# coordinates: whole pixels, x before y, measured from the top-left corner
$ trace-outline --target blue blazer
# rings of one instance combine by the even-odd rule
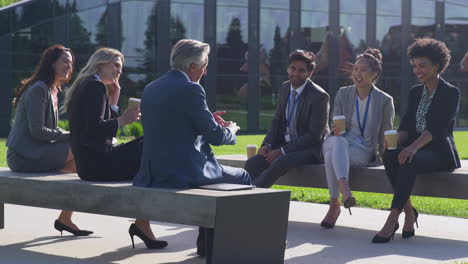
[[[134,185],[144,187],[179,188],[193,188],[201,185],[213,183],[222,176],[222,169],[214,156],[209,144],[216,145],[236,144],[236,137],[230,130],[217,124],[207,106],[205,92],[202,86],[189,80],[183,73],[177,70],[171,70],[164,75],[146,86],[143,93],[141,105],[142,118],[141,118],[144,130],[144,137],[143,152],[139,171],[134,179]]]

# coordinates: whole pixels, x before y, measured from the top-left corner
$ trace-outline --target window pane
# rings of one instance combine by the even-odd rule
[[[468,127],[468,79],[466,78],[468,70],[468,46],[465,44],[468,43],[468,21],[467,17],[468,11],[468,2],[463,0],[447,0],[445,7],[445,31],[444,40],[451,52],[452,59],[448,69],[445,71],[444,76],[448,81],[459,88],[461,92],[461,96],[459,112],[457,119],[457,126],[462,127]]]
[[[155,57],[156,51],[156,47],[157,5],[157,1],[149,0],[133,0],[131,1],[125,1],[121,3],[122,31],[122,51],[125,56],[125,60],[122,78],[121,77],[124,95],[120,102],[121,106],[126,106],[127,101],[126,97],[131,96],[135,96],[139,97],[145,85],[156,79],[156,61]]]
[[[52,5],[50,0],[44,0],[42,1],[32,1],[32,2],[20,5],[14,8],[13,15],[15,17],[13,21],[13,30],[16,30],[31,26],[32,25],[37,23],[41,23],[45,20],[50,19],[53,15],[53,8],[50,8]],[[39,13],[38,10],[42,10]]]
[[[350,69],[345,65],[350,62],[353,63],[356,56],[361,53],[367,48],[366,37],[366,0],[342,0],[340,3],[341,12],[340,13],[340,19],[341,33],[339,41],[339,64],[338,68],[339,74],[339,82],[338,84],[340,87],[352,84],[349,72],[344,69]]]
[[[234,120],[243,130],[247,129],[247,99],[246,95],[247,89],[247,73],[248,69],[244,66],[247,48],[248,36],[248,12],[247,8],[248,0],[219,0],[217,3],[217,40],[218,46],[217,57],[217,84],[216,97],[217,109],[229,112],[225,116],[225,120]]]
[[[401,0],[377,0],[377,23],[376,27],[377,47],[380,49],[383,56],[383,71],[376,85],[381,89],[389,94],[393,97],[396,113],[394,126],[398,128],[400,117],[398,111],[400,103],[400,89],[401,83],[400,79],[401,69],[401,56],[402,52],[401,45],[401,29],[402,13]]]
[[[287,67],[287,59],[289,51],[288,38],[289,40],[289,1],[283,0],[266,0],[261,1],[260,20],[260,46],[261,46],[259,59],[260,87],[260,129],[267,130],[269,127],[275,111],[277,100],[277,95],[282,83],[288,79],[286,71]]]
[[[326,90],[328,90],[328,45],[326,41],[329,17],[329,5],[328,1],[316,0],[301,0],[301,29],[304,42],[303,48],[311,51],[316,54],[316,67],[312,79],[316,83]]]
[[[195,39],[203,42],[204,16],[204,9],[203,0],[178,0],[176,1],[171,1],[171,5],[170,38],[172,44],[174,44],[179,40],[185,38]]]
[[[428,37],[435,38],[435,0],[412,0],[412,37],[415,38]]]

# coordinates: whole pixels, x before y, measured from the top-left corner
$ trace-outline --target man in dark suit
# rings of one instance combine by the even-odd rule
[[[289,65],[288,70],[289,81],[285,82],[280,89],[277,109],[269,130],[257,154],[246,162],[245,167],[253,179],[254,183],[257,187],[271,187],[278,178],[283,175],[290,169],[301,165],[318,163],[322,161],[321,155],[322,143],[325,137],[329,132],[328,124],[329,106],[329,95],[319,86],[309,79],[315,66],[313,52],[301,50],[295,50],[289,56],[288,61]]]
[[[142,122],[145,133],[140,169],[134,180],[134,186],[164,188],[194,188],[202,185],[220,183],[251,184],[250,176],[244,169],[221,166],[215,158],[209,145],[224,145],[236,143],[236,134],[239,128],[235,123],[230,121],[218,123],[208,109],[205,92],[199,81],[206,72],[206,68],[208,63],[209,45],[195,40],[183,39],[176,43],[171,52],[171,70],[145,87],[141,103]],[[197,243],[199,255],[204,255],[202,237],[199,237]]]

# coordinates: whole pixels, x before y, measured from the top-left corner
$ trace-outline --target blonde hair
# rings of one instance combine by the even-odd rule
[[[71,100],[74,95],[76,90],[85,80],[94,75],[98,73],[101,65],[111,62],[115,57],[120,57],[123,64],[124,58],[123,54],[119,51],[115,49],[109,48],[101,48],[95,52],[91,56],[88,61],[85,67],[81,69],[76,79],[70,88],[65,91],[65,98],[63,106],[61,108],[61,112],[64,113],[69,111],[70,104]]]

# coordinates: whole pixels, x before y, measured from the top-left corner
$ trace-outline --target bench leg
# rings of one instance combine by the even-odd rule
[[[271,193],[260,195],[248,195],[244,197],[226,197],[220,198],[217,207],[215,229],[207,236],[208,241],[206,264],[257,264],[261,263],[276,264],[280,264],[284,263],[285,244],[287,232],[290,192],[282,192],[280,193]]]
[[[4,229],[4,221],[5,217],[3,216],[5,216],[4,211],[4,203],[0,203],[0,229]]]

